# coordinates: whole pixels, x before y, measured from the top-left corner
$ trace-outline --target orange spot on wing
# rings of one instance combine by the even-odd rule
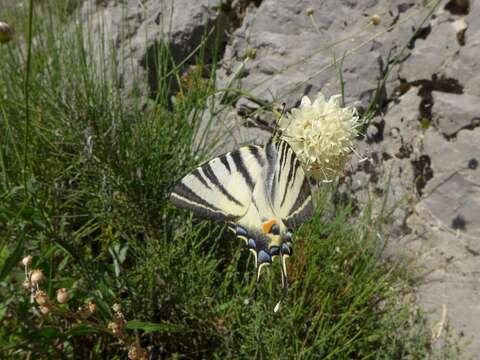
[[[271,232],[271,229],[273,225],[277,224],[277,221],[274,219],[272,219],[266,222],[262,225],[262,229],[264,234],[267,234]]]

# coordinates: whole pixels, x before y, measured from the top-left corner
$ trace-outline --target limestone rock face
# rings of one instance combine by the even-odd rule
[[[114,60],[117,66],[123,88],[129,91],[136,88],[148,95],[156,91],[157,74],[155,70],[159,61],[157,54],[159,45],[168,42],[173,57],[178,63],[187,57],[201,42],[204,35],[213,32],[214,27],[218,27],[219,34],[224,34],[224,27],[226,23],[225,15],[220,10],[222,0],[174,0],[160,1],[154,0],[140,1],[134,0],[124,1],[108,0],[110,1],[86,0],[81,10],[85,25],[93,32],[94,36],[92,42],[98,51],[99,61],[103,61],[108,68],[108,61]],[[216,36],[210,36],[209,40],[213,42]]]
[[[241,64],[246,62],[244,73],[240,80],[241,87],[256,96],[266,101],[286,102],[288,107],[294,106],[304,94],[314,94],[321,90],[326,96],[338,93],[339,87],[338,68],[342,68],[347,103],[359,101],[362,106],[367,106],[385,71],[387,62],[407,43],[412,33],[411,27],[417,18],[415,10],[411,5],[401,1],[314,1],[264,0],[258,8],[247,12],[241,27],[234,32],[226,49],[224,60],[224,72],[220,77],[220,81],[224,80]],[[391,32],[386,32],[389,27],[396,24],[400,17],[407,15],[411,17],[400,24]],[[375,14],[381,14],[381,22],[379,26],[372,25],[371,16]],[[248,59],[248,53],[255,50],[255,59]]]

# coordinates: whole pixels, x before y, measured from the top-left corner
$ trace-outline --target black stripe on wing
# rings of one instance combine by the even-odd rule
[[[290,160],[287,179],[286,185],[284,191],[284,192],[280,206],[282,207],[283,206],[288,192],[296,178],[296,176],[297,170],[299,166],[299,162],[294,155],[293,150],[290,154]]]
[[[220,160],[229,173],[231,174],[231,168],[229,163],[227,159],[227,155],[229,154],[225,154],[225,155],[220,156]]]
[[[203,176],[200,172],[199,167],[192,172],[192,175],[196,177],[206,188],[211,189],[211,188]]]
[[[280,215],[287,226],[292,228],[306,221],[313,213],[313,206],[310,186],[299,161],[295,153],[289,144],[283,140],[277,140],[272,148],[276,151],[275,180],[270,187],[270,197],[275,208],[274,210]]]
[[[213,185],[218,188],[225,197],[229,200],[240,206],[245,206],[245,204],[243,204],[237,199],[228,192],[217,177],[211,167],[210,163],[206,163],[202,168],[203,171],[206,176]]]
[[[288,215],[283,219],[287,227],[292,228],[306,221],[312,215],[314,210],[313,205],[311,193],[310,186],[306,177],[304,177],[302,185],[295,201],[288,213]]]
[[[170,201],[176,206],[190,210],[200,217],[208,219],[227,221],[237,219],[234,215],[226,213],[222,211],[199,196],[184,184],[180,181],[175,187],[170,196]]]
[[[228,221],[238,219],[245,214],[252,200],[252,195],[255,184],[261,177],[265,160],[264,148],[257,146],[244,147],[210,160],[203,164],[187,175],[176,185],[170,197],[171,201],[176,205],[190,210],[200,217]]]
[[[241,152],[237,151],[230,153],[231,158],[233,161],[237,169],[251,190],[252,192],[254,187],[254,182],[248,170],[245,166],[244,161],[242,157]]]

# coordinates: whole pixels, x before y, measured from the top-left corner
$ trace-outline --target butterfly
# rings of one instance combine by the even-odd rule
[[[227,222],[238,238],[244,240],[249,250],[254,254],[256,269],[256,277],[257,285],[263,267],[269,265],[276,257],[280,257],[282,286],[285,296],[288,288],[287,268],[284,260],[292,255],[293,229],[311,217],[314,211],[310,183],[295,153],[287,142],[276,136],[272,137],[264,146],[253,145],[242,147],[237,150],[226,153],[203,164],[181,179],[175,186],[170,195],[170,201],[176,206],[190,210],[200,218]],[[276,308],[280,305],[281,299]]]

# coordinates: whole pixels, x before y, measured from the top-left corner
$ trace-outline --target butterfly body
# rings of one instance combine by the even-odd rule
[[[238,238],[243,239],[256,258],[257,280],[263,267],[271,263],[275,257],[280,256],[282,260],[282,284],[286,290],[287,284],[285,258],[292,254],[292,229],[307,220],[313,214],[313,207],[309,182],[295,153],[285,141],[273,137],[265,146],[247,146],[220,156],[205,163],[183,178],[174,188],[170,196],[171,201],[177,206],[188,209],[198,216],[203,218],[228,222]]]

